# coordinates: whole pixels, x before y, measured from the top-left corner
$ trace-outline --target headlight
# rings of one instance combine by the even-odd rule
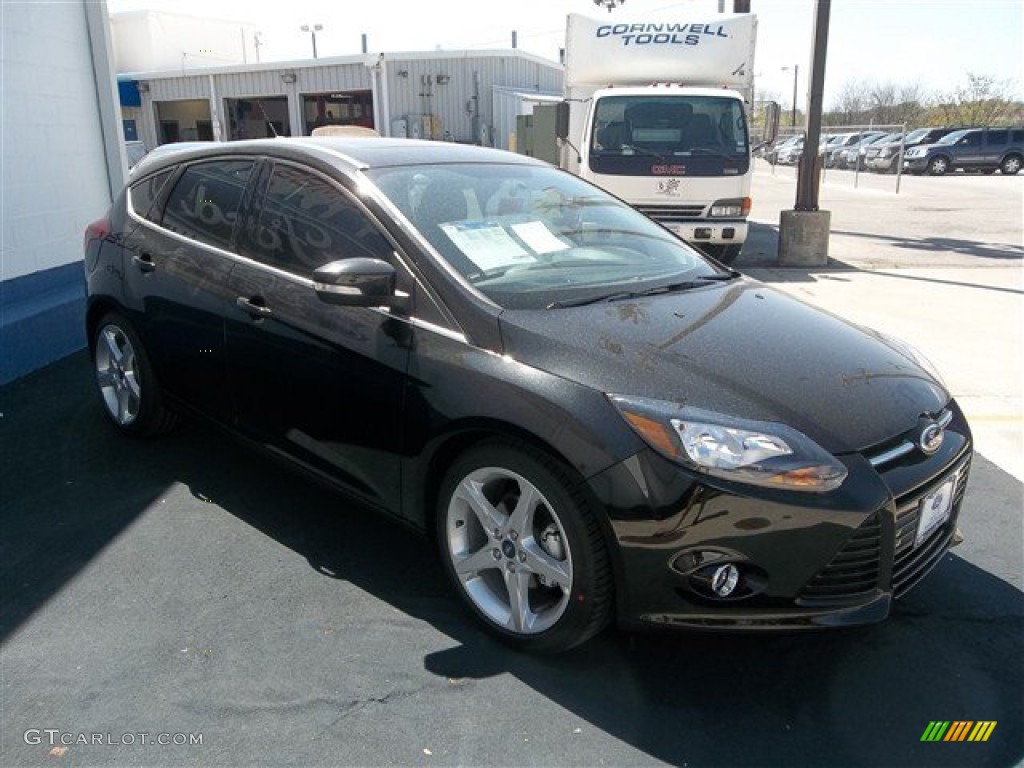
[[[892,155],[898,150],[889,147],[881,149],[879,153],[881,157],[888,157]]]
[[[631,427],[655,450],[670,459],[699,472],[729,480],[755,485],[796,491],[825,492],[839,487],[847,475],[845,466],[802,433],[784,424],[746,421],[708,411],[645,398],[609,394],[610,400]]]
[[[751,198],[719,200],[714,202],[711,207],[710,212],[710,217],[730,217],[734,218],[748,216],[752,203]]]
[[[904,157],[909,158],[914,158],[923,156],[925,154],[925,150],[915,148],[911,148],[905,152]]]

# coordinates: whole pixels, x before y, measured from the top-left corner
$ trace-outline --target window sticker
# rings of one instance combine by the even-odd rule
[[[545,254],[568,249],[570,246],[557,237],[542,221],[532,221],[512,225],[512,230],[530,249],[539,254]]]
[[[488,221],[481,222],[458,222],[439,225],[442,230],[461,252],[482,270],[486,272],[519,264],[533,263],[537,260],[524,249],[501,225]]]

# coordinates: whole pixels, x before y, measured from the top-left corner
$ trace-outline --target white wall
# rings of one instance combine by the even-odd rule
[[[51,3],[28,0],[3,0],[0,4],[0,100],[0,176],[0,282],[83,259],[82,237],[86,226],[105,212],[111,201],[84,1]]]

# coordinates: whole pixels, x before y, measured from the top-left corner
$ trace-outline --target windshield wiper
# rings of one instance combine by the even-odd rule
[[[726,273],[719,273],[701,276],[692,280],[682,281],[654,287],[640,291],[621,291],[573,300],[551,302],[544,309],[554,309],[583,306],[593,304],[645,297],[688,290],[706,286],[710,282],[725,282],[730,281],[740,276],[738,272],[733,271]]]

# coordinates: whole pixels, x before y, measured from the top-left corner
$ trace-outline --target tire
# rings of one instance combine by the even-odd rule
[[[949,161],[946,157],[939,155],[929,160],[926,170],[929,175],[938,176],[945,175],[950,169]]]
[[[168,431],[177,423],[177,417],[162,407],[158,382],[140,337],[127,319],[118,313],[112,312],[103,316],[97,325],[92,346],[93,367],[102,405],[108,418],[124,434],[137,437],[156,435]]]
[[[1000,170],[1003,175],[1015,175],[1021,170],[1023,161],[1020,155],[1012,154],[1004,158],[1000,164]]]
[[[734,244],[725,244],[721,245],[704,245],[699,247],[705,254],[725,265],[729,266],[733,264],[740,254],[742,245]]]
[[[451,466],[442,485],[437,510],[437,537],[444,567],[456,591],[492,634],[518,649],[551,653],[567,650],[591,638],[606,626],[612,617],[613,592],[611,571],[605,544],[595,516],[570,471],[544,453],[522,443],[486,442],[464,453]]]

